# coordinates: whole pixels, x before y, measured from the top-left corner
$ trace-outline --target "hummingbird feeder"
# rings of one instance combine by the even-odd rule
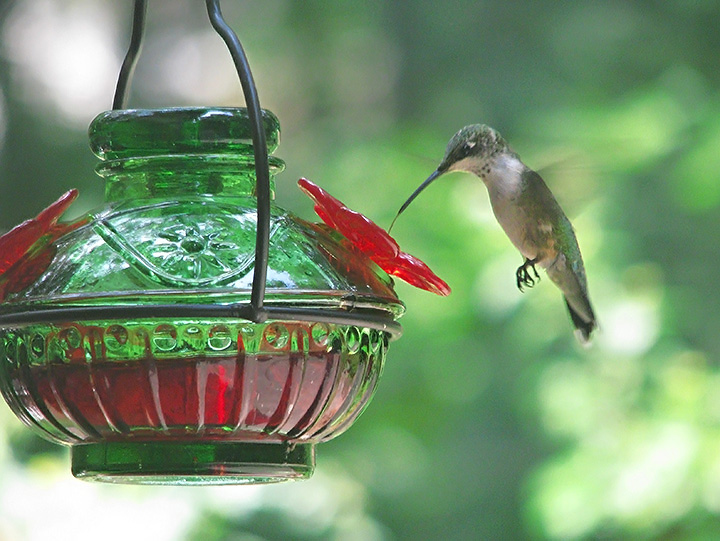
[[[385,232],[304,178],[299,185],[315,200],[317,212],[326,224],[309,223],[272,204],[274,178],[284,163],[271,155],[279,141],[279,122],[272,112],[261,110],[249,66],[239,40],[222,17],[217,1],[207,0],[209,20],[228,46],[240,78],[247,108],[203,108],[125,109],[128,89],[144,32],[146,0],[136,0],[131,44],[120,73],[113,110],[98,115],[89,128],[90,147],[102,161],[96,170],[105,181],[105,205],[68,224],[57,220],[78,194],[72,189],[37,216],[0,237],[0,390],[12,410],[25,424],[52,441],[71,446],[72,473],[79,478],[111,482],[154,484],[227,484],[268,482],[310,477],[315,466],[315,445],[343,433],[366,407],[378,383],[390,341],[402,333],[397,320],[405,310],[394,289],[390,273],[443,295],[448,287],[420,262],[402,252]]]

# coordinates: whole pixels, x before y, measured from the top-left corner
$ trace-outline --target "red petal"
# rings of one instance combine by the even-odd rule
[[[74,189],[62,195],[59,199],[44,210],[35,218],[22,223],[0,237],[0,275],[6,271],[26,254],[33,244],[55,227],[57,220],[78,195],[78,191]]]
[[[321,219],[324,223],[334,230],[337,230],[337,226],[332,218],[325,210],[325,208],[319,205],[314,205],[314,209],[316,213]]]
[[[308,196],[312,198],[315,203],[314,210],[323,221],[332,228],[336,229],[332,216],[345,206],[338,200],[321,188],[307,179],[301,177],[298,181],[298,185]]]
[[[51,244],[38,252],[23,260],[5,275],[0,282],[0,300],[3,300],[7,294],[19,292],[33,284],[47,269],[51,263],[56,253],[56,247]]]
[[[400,251],[398,244],[387,232],[363,215],[346,207],[343,203],[307,179],[301,178],[298,182],[299,187],[315,201],[315,211],[325,224],[340,233],[356,247],[366,254],[379,266],[389,274],[393,275],[416,287],[444,296],[449,295],[451,291],[449,286],[433,272],[425,263],[409,254]]]
[[[0,275],[8,269],[18,261],[42,235],[42,230],[39,224],[33,220],[28,220],[15,227],[7,233],[0,237]]]
[[[357,248],[371,256],[386,258],[395,258],[400,252],[399,245],[390,235],[364,215],[348,208],[340,201],[315,184],[302,177],[298,182],[301,189],[315,201],[315,210],[318,215],[325,223],[339,232],[354,244]]]
[[[59,218],[67,209],[77,197],[79,193],[77,189],[71,189],[64,194],[57,200],[41,212],[35,219],[41,226],[46,233],[49,227],[55,224]]]
[[[447,283],[437,276],[425,263],[411,255],[402,251],[395,259],[374,259],[375,262],[388,273],[397,277],[416,287],[435,293],[442,296],[447,296],[452,292]]]
[[[356,246],[362,251],[370,255],[387,258],[395,257],[400,251],[399,245],[381,228],[362,214],[352,210],[345,208],[333,217],[337,225],[337,229]]]

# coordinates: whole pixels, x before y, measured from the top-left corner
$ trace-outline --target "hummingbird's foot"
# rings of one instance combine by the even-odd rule
[[[535,285],[536,281],[540,282],[540,277],[535,267],[536,260],[526,259],[523,265],[518,268],[516,272],[516,283],[519,290],[523,293],[523,286],[531,288]],[[532,269],[535,278],[534,279],[529,270]]]

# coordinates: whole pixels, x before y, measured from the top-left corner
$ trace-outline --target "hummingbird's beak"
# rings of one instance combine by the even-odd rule
[[[405,202],[401,207],[394,219],[388,231],[389,232],[393,227],[395,222],[400,215],[421,192],[431,183],[445,172],[445,171],[440,168],[438,168],[417,188]]]

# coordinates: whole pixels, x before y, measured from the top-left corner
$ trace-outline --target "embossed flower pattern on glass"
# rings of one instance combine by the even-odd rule
[[[166,228],[159,232],[152,245],[144,250],[155,259],[159,260],[158,265],[164,270],[171,274],[192,279],[199,279],[206,276],[215,276],[233,271],[237,266],[235,259],[240,248],[231,236],[232,232],[219,227],[209,227],[210,223],[193,222],[179,217],[179,223]]]

